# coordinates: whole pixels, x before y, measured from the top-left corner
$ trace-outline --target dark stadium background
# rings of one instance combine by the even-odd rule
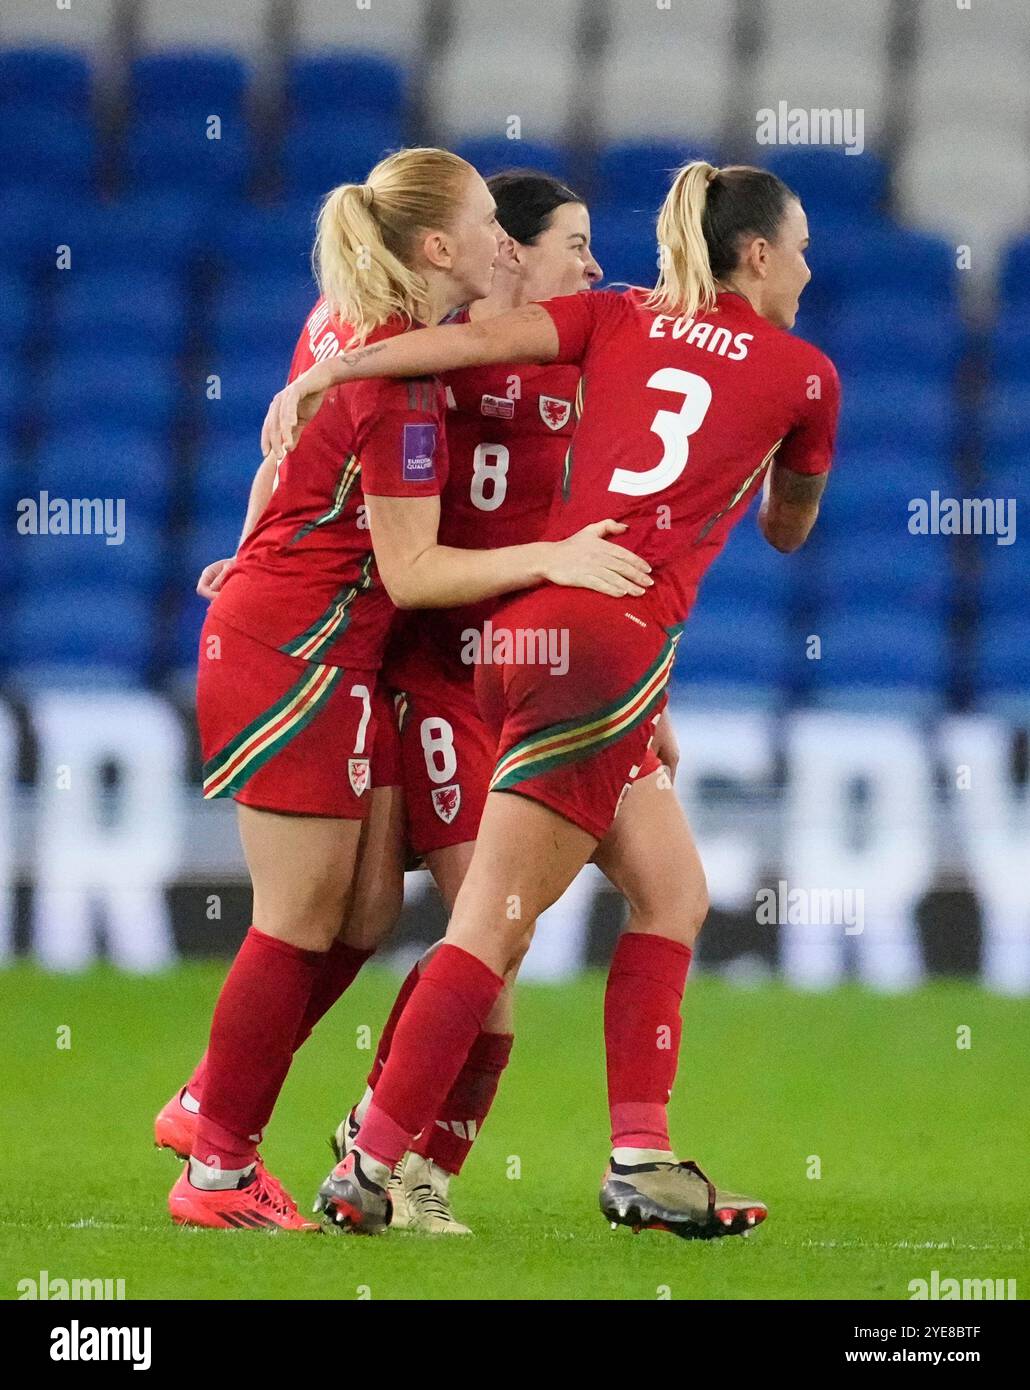
[[[201,567],[234,551],[267,402],[280,384],[314,291],[308,268],[313,212],[329,186],[364,176],[380,154],[404,142],[453,144],[485,173],[516,163],[561,172],[587,197],[608,282],[654,276],[653,216],[671,168],[688,156],[766,163],[800,191],[811,221],[813,278],[797,328],[834,356],[845,386],[838,456],[816,537],[797,558],[774,555],[746,518],[710,575],[684,640],[672,697],[685,751],[680,779],[713,880],[713,911],[699,961],[749,979],[778,967],[778,932],[755,922],[754,889],[783,875],[790,801],[798,720],[819,716],[812,758],[854,747],[858,761],[897,720],[923,774],[918,833],[904,816],[888,832],[900,860],[925,860],[903,929],[915,936],[919,970],[983,974],[994,989],[1030,990],[1026,723],[1030,706],[1030,546],[982,534],[912,535],[909,502],[930,496],[1011,498],[1024,525],[1030,410],[1030,11],[1021,0],[864,0],[747,0],[713,5],[696,0],[371,0],[178,0],[5,0],[0,29],[0,509],[8,527],[0,554],[0,795],[11,826],[0,915],[7,954],[33,953],[56,969],[89,963],[93,910],[121,884],[138,932],[134,948],[111,947],[120,965],[146,971],[184,954],[229,954],[248,922],[248,897],[229,807],[201,803],[191,707],[192,665],[204,604],[192,591]],[[125,541],[18,533],[18,501],[49,496],[125,499]],[[863,149],[757,144],[757,113],[779,106],[862,112]],[[768,765],[753,773],[690,772],[705,720],[726,712],[768,736]],[[828,814],[855,819],[840,843],[876,836],[891,791],[888,754],[853,776]],[[578,960],[603,960],[618,923],[617,901],[594,882],[564,913],[590,925]],[[432,938],[443,919],[414,877],[399,948]],[[752,840],[754,862],[742,882],[705,850],[729,832]],[[52,786],[65,758],[90,792],[74,804]],[[956,789],[956,764],[972,766],[972,810]],[[911,966],[882,972],[884,988],[911,983]],[[114,842],[101,870],[92,849],[113,826]],[[119,819],[135,816],[140,838],[118,840]],[[156,857],[140,869],[144,840]]]

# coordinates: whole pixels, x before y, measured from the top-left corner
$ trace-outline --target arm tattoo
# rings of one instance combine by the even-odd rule
[[[381,352],[386,344],[380,343],[347,352],[340,353],[340,358],[345,365],[350,366],[358,365],[369,356]]]
[[[774,465],[771,487],[772,493],[777,501],[793,506],[811,506],[819,501],[825,488],[827,475],[823,473],[812,475],[800,474],[784,468],[778,468]]]

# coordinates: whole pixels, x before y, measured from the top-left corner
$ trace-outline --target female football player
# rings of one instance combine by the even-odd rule
[[[496,754],[496,740],[479,715],[473,688],[474,664],[468,653],[493,605],[486,603],[469,608],[405,614],[393,638],[383,674],[401,709],[401,754],[408,846],[426,864],[450,909],[468,866]],[[448,545],[488,547],[524,543],[541,537],[572,434],[578,371],[572,367],[501,366],[454,373],[446,379],[449,476],[441,501],[440,540]],[[478,321],[538,299],[588,290],[602,273],[590,250],[590,218],[582,198],[554,177],[518,169],[488,179],[504,232],[490,295],[470,305],[468,318]],[[460,1171],[492,1103],[514,1039],[510,991],[514,970],[438,1114],[408,1154],[391,1186],[395,1224],[438,1232],[465,1233],[449,1211],[449,1179]],[[428,955],[406,977],[381,1039],[364,1098],[336,1132],[341,1157],[367,1104],[388,1052],[396,1021]]]
[[[174,1222],[225,1228],[315,1229],[258,1160],[255,1146],[281,1089],[352,894],[375,732],[372,695],[395,607],[475,602],[542,583],[594,585],[613,596],[639,597],[651,582],[645,564],[603,537],[624,528],[606,521],[569,540],[485,551],[459,550],[436,541],[440,494],[448,464],[441,442],[443,396],[436,382],[421,376],[410,381],[350,385],[332,394],[323,417],[279,471],[275,492],[240,551],[209,611],[201,639],[197,700],[206,797],[231,796],[238,802],[240,831],[254,892],[254,922],[224,983],[214,1014],[191,1156],[168,1201]],[[413,331],[488,293],[498,248],[494,200],[474,168],[445,150],[405,150],[377,165],[364,185],[343,185],[328,197],[319,218],[318,257],[323,292],[351,346]]]
[[[322,396],[335,382],[519,361],[580,365],[582,415],[548,535],[568,535],[585,514],[606,510],[627,523],[630,542],[653,564],[657,584],[640,598],[614,600],[588,592],[533,591],[507,602],[493,618],[509,639],[475,674],[479,706],[498,733],[499,753],[472,860],[442,944],[423,972],[396,1026],[392,1048],[352,1148],[319,1190],[322,1207],[342,1225],[375,1234],[390,1221],[385,1182],[400,1156],[438,1110],[503,986],[526,926],[557,899],[589,857],[606,849],[609,837],[641,843],[656,875],[669,874],[664,805],[642,797],[615,813],[653,733],[677,643],[701,577],[758,488],[765,487],[759,525],[776,549],[795,550],[813,526],[831,457],[840,387],[832,364],[817,349],[789,334],[807,280],[807,222],[797,196],[765,170],[693,162],[678,172],[658,218],[661,271],[654,291],[579,295],[350,352],[312,369],[272,402],[263,439],[278,455],[292,445],[298,424],[315,417]],[[763,1205],[718,1191],[695,1163],[675,1160],[665,1111],[675,1078],[682,992],[691,952],[687,932],[629,932],[621,937],[609,975],[605,1014],[612,1152],[600,1199],[609,1220],[700,1237],[744,1231],[766,1215]],[[568,672],[559,680],[543,664],[515,660],[520,633],[566,633]]]
[[[373,697],[379,731],[373,756],[372,788],[348,919],[322,967],[299,1044],[352,981],[399,916],[403,878],[402,804],[407,806],[408,843],[429,867],[449,909],[468,864],[497,749],[475,706],[471,662],[462,659],[467,634],[476,631],[490,610],[485,603],[472,609],[407,615],[388,656],[383,680],[397,687],[404,711],[403,758],[382,692]],[[578,371],[570,367],[499,367],[452,374],[447,380],[449,477],[441,499],[440,541],[482,547],[518,544],[540,538],[571,438]],[[472,317],[489,316],[533,300],[588,289],[601,275],[590,249],[589,215],[581,198],[557,179],[533,171],[518,169],[487,180],[503,232],[490,294],[472,306]],[[433,1125],[428,1126],[391,1183],[395,1225],[457,1235],[468,1230],[450,1214],[449,1178],[460,1171],[494,1098],[513,1041],[510,990],[503,991]],[[189,1154],[207,1058],[157,1115],[155,1137],[158,1144]],[[341,334],[321,303],[310,316],[295,353],[289,377],[341,348]],[[243,533],[247,537],[271,496],[274,471],[271,455],[255,477]],[[384,1063],[397,1018],[426,958],[406,978],[384,1031],[369,1078],[370,1089]],[[704,877],[695,852],[682,867],[683,894],[692,894],[698,922],[705,914]],[[654,757],[640,770],[643,778],[677,758],[667,722]],[[218,593],[232,562],[222,560],[206,568],[197,589],[208,598]],[[336,1144],[342,1155],[371,1096],[371,1089],[337,1129]]]

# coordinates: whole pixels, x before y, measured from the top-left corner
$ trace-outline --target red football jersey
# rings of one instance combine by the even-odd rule
[[[307,660],[368,671],[378,670],[395,609],[377,576],[363,495],[410,497],[439,494],[447,479],[447,457],[443,431],[444,393],[435,379],[404,380],[372,379],[336,387],[278,470],[274,492],[258,523],[243,544],[213,608],[225,622],[286,653]],[[321,301],[310,316],[294,356],[291,378],[321,356],[329,356],[327,331],[339,352],[340,343]],[[406,330],[398,320],[370,335],[369,342]]]
[[[441,498],[440,544],[468,549],[484,549],[528,543],[542,538],[574,428],[578,368],[561,365],[497,365],[463,370],[441,376],[447,395],[446,429],[449,466],[448,481]],[[417,690],[424,684],[423,663],[441,664],[454,676],[473,677],[474,667],[462,657],[464,634],[477,630],[502,600],[496,598],[460,608],[409,613],[401,620],[388,662],[387,678],[400,689]]]
[[[349,332],[331,318],[329,306],[324,298],[319,298],[304,325],[298,340],[291,363],[288,378],[289,383],[316,363],[338,355],[349,338]]]
[[[686,619],[700,579],[759,488],[771,461],[805,475],[825,472],[830,466],[840,393],[836,368],[820,350],[763,319],[741,294],[722,292],[709,313],[677,318],[644,308],[642,291],[577,294],[544,302],[559,334],[559,362],[581,365],[582,414],[545,536],[557,541],[606,516],[626,523],[629,529],[614,540],[651,562],[656,580],[652,595],[657,621],[669,627]]]
[[[450,471],[443,502],[439,540],[442,544],[468,548],[493,548],[538,540],[545,528],[550,507],[574,428],[574,400],[579,374],[575,367],[515,365],[467,369],[442,376],[447,392],[446,425]]]

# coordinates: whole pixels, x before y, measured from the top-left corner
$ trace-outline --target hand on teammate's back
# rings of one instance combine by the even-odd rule
[[[221,588],[235,557],[214,562],[205,567],[198,580],[196,591],[201,597],[211,600],[215,598]]]
[[[324,363],[317,363],[280,390],[270,403],[262,429],[261,442],[262,454],[266,457],[271,451],[280,461],[285,453],[294,448],[305,425],[317,414],[326,393],[334,382]]]
[[[627,527],[610,519],[588,525],[566,540],[550,544],[549,557],[544,569],[544,578],[550,583],[563,586],[588,588],[614,596],[641,596],[654,582],[650,575],[650,564],[630,551],[603,538],[608,535],[621,534]]]

